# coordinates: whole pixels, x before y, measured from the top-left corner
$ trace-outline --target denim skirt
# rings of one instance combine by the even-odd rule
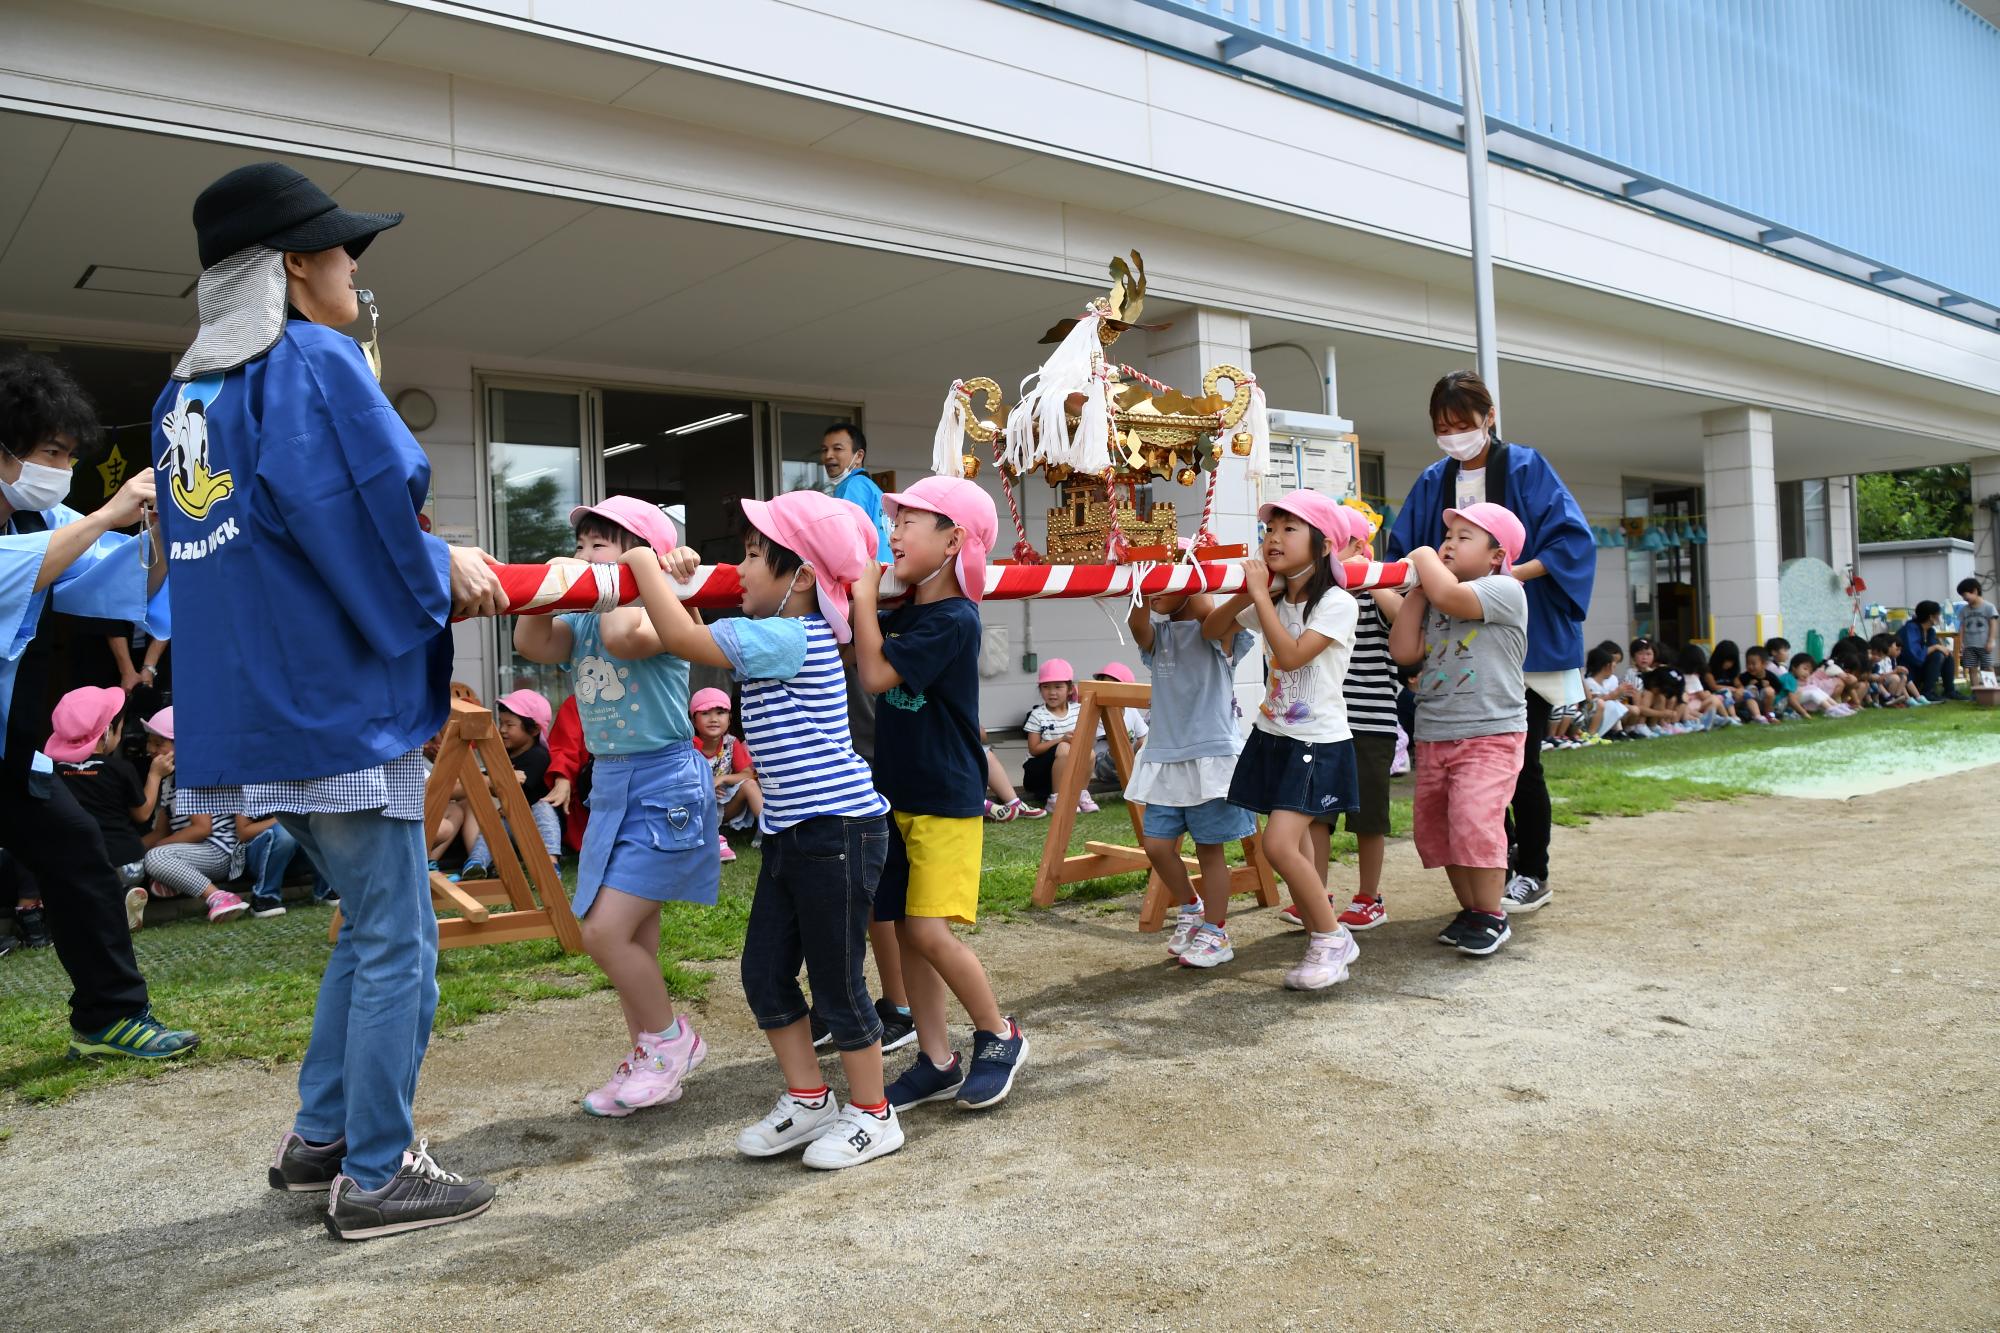
[[[1231,803],[1264,815],[1279,810],[1294,811],[1322,819],[1359,808],[1357,765],[1352,740],[1310,743],[1253,728],[1239,757],[1227,797]]]
[[[587,801],[590,817],[579,859],[573,911],[583,917],[601,886],[653,901],[688,901],[712,906],[718,899],[720,872],[718,816],[711,768],[690,743],[680,742],[644,755],[595,755],[593,787]]]

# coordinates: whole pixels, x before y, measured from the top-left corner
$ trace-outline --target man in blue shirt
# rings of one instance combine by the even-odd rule
[[[361,347],[337,330],[359,318],[354,258],[403,215],[350,213],[291,167],[265,162],[232,171],[202,191],[193,208],[203,273],[198,283],[199,331],[155,406],[153,449],[177,625],[175,649],[183,689],[177,708],[177,809],[216,816],[273,814],[340,894],[344,923],[321,983],[312,1035],[299,1075],[300,1110],[268,1173],[272,1187],[289,1191],[331,1191],[325,1223],[338,1239],[356,1240],[466,1219],[491,1204],[492,1187],[442,1171],[414,1135],[411,1106],[436,1007],[437,922],[426,885],[423,743],[443,724],[449,707],[451,615],[496,615],[506,600],[483,552],[445,546],[417,521],[431,475],[428,460],[383,395]]]
[[[883,492],[864,466],[867,447],[865,436],[856,423],[841,422],[827,428],[822,441],[822,463],[830,482],[829,494],[854,503],[874,522],[878,535],[876,559],[885,564],[890,561],[889,527],[884,515]]]
[[[137,522],[156,496],[151,471],[143,468],[87,517],[64,505],[77,452],[99,434],[95,411],[67,373],[40,356],[24,355],[0,364],[0,737],[0,843],[33,874],[43,893],[49,935],[72,985],[70,1054],[166,1058],[194,1049],[196,1034],[168,1029],[151,1015],[147,987],[136,965],[126,918],[125,891],[105,852],[101,830],[40,750],[51,741],[50,678],[60,679],[45,629],[54,612],[142,624],[161,639],[168,635],[165,597],[158,596],[166,570],[154,536],[120,536],[114,530]]]

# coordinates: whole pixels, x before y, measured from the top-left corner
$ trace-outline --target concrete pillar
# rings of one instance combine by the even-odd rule
[[[1996,525],[2000,525],[2000,515],[1986,504],[1990,500],[2000,504],[2000,453],[1990,453],[1970,462],[1973,540],[1975,549],[1974,574],[1987,586],[1989,600],[1993,595],[1994,584],[2000,583],[2000,547],[1996,547]]]
[[[1190,394],[1200,394],[1202,378],[1209,368],[1221,363],[1252,371],[1250,322],[1247,316],[1209,308],[1182,308],[1159,312],[1158,318],[1171,321],[1171,328],[1147,336],[1143,360],[1134,360],[1130,352],[1122,357],[1152,377]],[[1226,443],[1211,526],[1221,543],[1255,543],[1257,498],[1241,460],[1228,455]],[[1155,484],[1154,499],[1171,498],[1176,502],[1182,535],[1193,535],[1201,513],[1204,489]],[[1246,716],[1251,716],[1265,695],[1261,661],[1254,654],[1239,668],[1237,694]],[[1129,333],[1109,350],[1117,357],[1132,337]],[[1156,312],[1149,307],[1146,317],[1153,318]]]
[[[1709,603],[1717,637],[1744,643],[1760,642],[1783,633],[1779,610],[1779,521],[1773,461],[1772,415],[1764,408],[1738,407],[1703,414],[1705,507],[1707,511]]]
[[[1858,559],[1857,513],[1855,503],[1855,478],[1851,476],[1826,478],[1829,533],[1830,566],[1844,579],[1855,569]]]

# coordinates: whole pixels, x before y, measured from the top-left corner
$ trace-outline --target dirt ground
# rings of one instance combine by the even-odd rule
[[[2000,1305],[2000,1127],[1994,1110],[2000,942],[1991,925],[2000,767],[1842,803],[1763,799],[1557,831],[1555,898],[1496,960],[1464,960],[1432,943],[1449,895],[1403,845],[1390,850],[1387,925],[1367,935],[1350,982],[1311,997],[1278,986],[1303,943],[1263,910],[1236,918],[1237,963],[1208,975],[1164,967],[1163,937],[1137,936],[1132,903],[1080,908],[983,930],[977,944],[1033,1045],[1012,1101],[983,1117],[931,1105],[907,1118],[908,1147],[876,1165],[831,1176],[734,1155],[733,1134],[775,1095],[774,1073],[726,967],[700,1020],[713,1051],[680,1105],[617,1123],[586,1119],[575,1102],[617,1056],[618,1026],[608,995],[517,1010],[438,1041],[425,1071],[418,1123],[446,1165],[498,1181],[499,1202],[473,1224],[353,1246],[330,1241],[311,1202],[264,1186],[266,1156],[291,1109],[293,1067],[194,1070],[45,1108],[7,1107],[0,1163],[0,1304],[12,1326],[37,1329],[878,1327],[1837,1328],[1993,1328]]]

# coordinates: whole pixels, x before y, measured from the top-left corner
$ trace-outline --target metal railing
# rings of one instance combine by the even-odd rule
[[[2000,211],[2000,32],[1954,0],[1470,0],[1476,4],[1483,82],[1494,151],[1541,166],[1984,322],[2000,310],[2000,246],[1992,240]],[[1409,99],[1411,110],[1460,107],[1455,0],[1139,0],[1041,5],[1285,84],[1287,62],[1300,62]],[[1138,5],[1183,22],[1144,23]]]

